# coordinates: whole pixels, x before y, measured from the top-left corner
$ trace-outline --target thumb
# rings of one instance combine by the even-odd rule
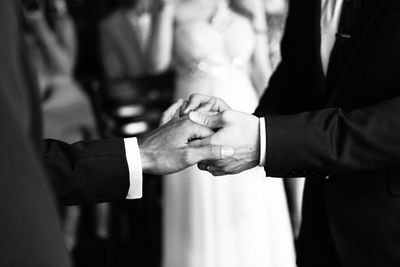
[[[194,155],[193,160],[194,160],[193,164],[206,160],[218,160],[228,158],[233,156],[234,154],[234,149],[230,147],[224,146],[204,146],[202,147],[195,147],[189,148],[193,151],[192,155]]]
[[[193,111],[189,113],[189,117],[192,121],[209,128],[216,129],[220,128],[224,126],[224,122],[222,118],[222,113],[216,113],[218,114],[213,113],[195,112]]]

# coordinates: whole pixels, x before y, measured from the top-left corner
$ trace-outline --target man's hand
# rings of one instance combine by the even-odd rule
[[[210,115],[206,113],[190,112],[189,116],[191,120],[207,127],[218,130],[215,134],[205,139],[193,141],[190,145],[195,146],[220,145],[232,147],[235,152],[232,157],[220,160],[209,160],[198,163],[198,167],[202,170],[206,170],[216,176],[228,174],[235,174],[254,167],[258,165],[260,156],[259,145],[259,119],[255,116],[244,113],[233,111],[227,111],[214,115]]]
[[[224,101],[219,98],[204,95],[200,94],[192,94],[189,99],[190,100],[185,101],[180,99],[168,108],[163,114],[160,125],[163,125],[174,118],[178,118],[182,116],[187,115],[190,111],[205,112],[221,112],[226,111],[231,109]]]
[[[218,145],[198,145],[195,147],[190,145],[190,141],[207,138],[214,134],[214,131],[206,127],[191,121],[187,116],[173,119],[164,125],[138,140],[142,162],[143,172],[145,173],[161,175],[168,174],[180,171],[201,161],[208,160],[218,160],[233,156],[234,151],[231,147]]]
[[[178,99],[177,101],[166,110],[164,111],[160,122],[160,126],[164,125],[165,124],[171,120],[175,118],[179,118],[180,116],[180,110],[183,105],[185,101],[182,99]]]
[[[181,115],[187,114],[191,111],[202,112],[221,112],[225,111],[232,110],[222,99],[216,97],[208,96],[200,94],[192,94],[189,98],[189,100],[184,103],[181,108]]]

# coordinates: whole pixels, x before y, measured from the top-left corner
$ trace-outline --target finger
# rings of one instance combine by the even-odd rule
[[[188,145],[191,147],[202,147],[211,145],[211,139],[209,138],[202,138],[204,139],[199,139],[191,140]]]
[[[180,108],[184,101],[182,100],[184,99],[179,99],[167,109],[162,113],[166,114],[169,114],[174,113]]]
[[[227,175],[228,173],[210,164],[206,164],[203,162],[201,162],[197,164],[199,170],[208,172],[214,176],[218,176]]]
[[[223,176],[228,174],[228,173],[216,171],[214,171],[210,173],[214,176]]]
[[[211,129],[209,128],[191,121],[192,120],[187,120],[191,122],[189,126],[190,134],[188,142],[188,146],[191,147],[200,147],[207,146],[211,145],[211,137],[216,133]]]
[[[206,103],[213,97],[200,94],[192,94],[189,99],[188,104],[185,109],[184,112],[184,113],[188,113],[192,110],[196,110],[202,103]]]
[[[230,158],[225,158],[227,159],[216,160],[218,161],[213,161],[213,164],[212,165],[220,169],[221,170],[222,170],[226,167],[224,166],[231,165],[232,163],[232,159]]]
[[[221,170],[220,170],[214,166],[210,165],[207,165],[199,163],[197,166],[201,171],[205,171],[208,172],[214,176],[219,176],[226,175],[227,173]]]
[[[215,132],[211,129],[202,125],[197,124],[189,120],[191,123],[189,130],[191,132],[190,137],[190,141],[200,140],[209,139]],[[193,145],[194,144],[190,145],[193,146]],[[198,146],[200,145],[195,145]]]
[[[215,115],[211,115],[206,113],[193,112],[193,111],[189,113],[189,117],[192,121],[204,126],[208,127],[212,129],[218,129],[224,126],[224,121],[222,117],[222,113],[219,113]]]
[[[201,162],[197,163],[197,167],[201,170],[203,171],[207,171],[208,166],[212,165],[212,162],[207,160],[202,160],[204,161],[199,161]]]
[[[182,116],[186,114],[185,111],[187,107],[189,102],[188,101],[184,101],[181,107],[179,112],[180,116]]]
[[[201,105],[194,111],[198,112],[202,112],[215,111],[214,108],[217,102],[218,101],[214,98],[211,98],[209,101],[204,104]]]
[[[221,169],[213,165],[214,164],[210,161],[202,161],[197,164],[197,165],[200,170],[211,172],[222,171]]]
[[[210,164],[207,164],[207,163],[203,161],[204,162],[199,162],[197,165],[199,169],[203,171],[207,171],[207,166]]]
[[[207,171],[211,173],[216,172],[221,172],[219,171],[221,170],[216,167],[212,165],[207,165],[206,168]]]
[[[188,148],[193,155],[194,164],[205,160],[216,160],[226,158],[233,156],[234,152],[233,148],[225,146],[203,146],[205,147],[189,148]]]
[[[165,111],[164,111],[162,119],[160,124],[163,125],[172,119],[180,108],[184,102],[183,99],[178,99],[177,102],[176,102],[172,105]]]

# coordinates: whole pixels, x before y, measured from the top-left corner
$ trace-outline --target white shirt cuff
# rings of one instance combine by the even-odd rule
[[[260,119],[259,127],[260,139],[260,158],[259,165],[260,167],[264,167],[266,163],[266,125],[265,118],[263,117],[261,118]]]
[[[129,176],[130,184],[128,192],[126,199],[137,199],[142,197],[143,176],[142,171],[142,165],[140,153],[137,138],[131,137],[133,138],[125,138],[124,140],[126,156],[129,172]]]

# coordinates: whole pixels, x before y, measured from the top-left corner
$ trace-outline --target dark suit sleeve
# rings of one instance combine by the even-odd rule
[[[65,267],[70,266],[68,257],[65,247],[54,201],[49,187],[47,183],[41,162],[31,141],[31,137],[27,134],[19,114],[8,99],[10,89],[16,89],[8,80],[7,66],[3,61],[0,65],[0,119],[1,123],[0,138],[0,239],[0,266],[54,266]],[[0,1],[0,13],[10,14],[11,1]],[[0,16],[0,21],[4,20],[8,17]]]
[[[43,143],[43,157],[50,179],[52,185],[59,202],[63,204],[74,204],[91,203],[107,201],[118,199],[124,199],[127,195],[129,188],[129,171],[126,159],[124,143],[123,139],[108,139],[110,140],[88,141],[83,141],[71,145],[55,140],[45,140]]]
[[[264,117],[268,115],[281,114],[287,114],[292,113],[292,111],[295,107],[296,103],[294,102],[295,98],[290,90],[289,91],[290,86],[288,77],[290,72],[286,63],[285,62],[281,62],[272,76],[271,75],[270,84],[264,93],[260,101],[260,104],[257,108],[253,115],[260,117]]]
[[[282,177],[304,176],[316,174],[328,175],[390,167],[400,165],[400,96],[388,101],[358,109],[347,113],[338,108],[332,108],[290,115],[283,115],[269,116],[266,123],[267,133],[267,163],[266,170],[268,175]]]

